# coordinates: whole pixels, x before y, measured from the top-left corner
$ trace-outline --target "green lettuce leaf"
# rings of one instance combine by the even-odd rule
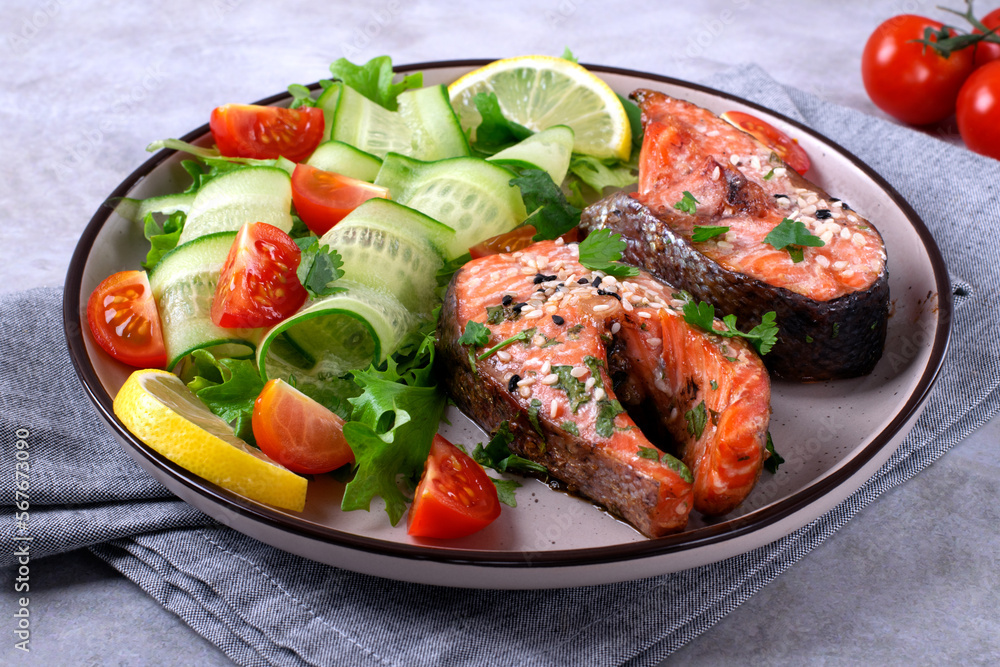
[[[217,358],[205,350],[196,350],[192,353],[193,367],[188,373],[194,376],[186,384],[211,411],[232,425],[237,437],[255,445],[251,422],[254,403],[264,386],[264,382],[253,361],[228,358]]]
[[[161,227],[155,220],[152,213],[147,214],[143,221],[144,225],[144,237],[152,244],[142,265],[147,272],[156,266],[165,254],[176,247],[178,241],[186,220],[186,214],[178,210],[169,216]]]
[[[395,74],[392,68],[392,62],[390,56],[380,56],[370,60],[363,65],[356,65],[342,57],[329,66],[333,79],[341,81],[372,101],[392,111],[396,111],[398,107],[397,99],[399,94],[408,89],[420,88],[423,84],[422,73],[418,72],[404,76],[399,82],[394,82]]]

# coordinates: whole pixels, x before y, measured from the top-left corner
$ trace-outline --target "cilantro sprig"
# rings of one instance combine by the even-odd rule
[[[688,292],[684,292],[680,294],[685,301],[682,312],[686,322],[692,325],[697,326],[718,336],[728,338],[740,337],[745,339],[753,345],[760,355],[764,355],[768,353],[777,341],[778,328],[775,322],[776,316],[775,311],[769,311],[762,316],[760,323],[748,332],[742,332],[736,327],[737,318],[732,313],[721,318],[726,328],[721,330],[714,328],[715,316],[715,309],[713,305],[705,302],[696,302]]]
[[[620,263],[622,252],[627,247],[620,234],[613,233],[607,229],[600,229],[592,233],[583,241],[579,245],[579,262],[586,268],[617,277],[628,277],[637,276],[640,271],[635,267]]]
[[[688,191],[683,191],[683,195],[682,199],[674,204],[672,207],[688,214],[693,215],[697,212],[697,206],[700,202]]]
[[[787,249],[794,264],[803,261],[803,247],[822,247],[826,245],[822,239],[810,232],[802,222],[785,218],[765,236],[763,242],[771,245],[778,250]]]
[[[718,236],[725,234],[730,230],[730,226],[708,225],[695,225],[692,241],[697,242],[704,242]]]
[[[328,296],[345,290],[345,288],[332,284],[343,276],[342,259],[338,252],[327,245],[320,245],[319,239],[310,236],[294,239],[301,252],[301,259],[297,272],[297,276],[304,287],[309,291],[312,296],[319,297]]]

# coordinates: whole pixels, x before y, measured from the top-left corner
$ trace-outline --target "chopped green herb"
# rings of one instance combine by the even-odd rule
[[[801,221],[795,221],[785,218],[765,236],[764,242],[771,245],[778,250],[787,249],[794,263],[802,262],[803,256],[802,248],[806,246],[811,247],[821,247],[825,245],[824,241],[817,236],[811,233]]]
[[[575,414],[581,405],[589,401],[590,396],[585,387],[585,383],[578,378],[572,376],[571,373],[573,367],[569,365],[552,366],[552,372],[559,376],[559,380],[556,386],[566,392],[568,399],[569,397],[571,411]]]
[[[690,471],[684,463],[675,457],[668,453],[662,453],[662,457],[659,451],[653,448],[645,447],[640,447],[637,454],[640,458],[659,461],[675,472],[685,481],[689,483],[693,483],[693,476]]]
[[[583,360],[584,364],[589,370],[595,381],[595,387],[600,388],[604,388],[602,375],[601,372],[605,366],[602,361],[590,355],[586,355]]]
[[[717,381],[713,379],[713,380],[710,381],[710,385],[713,391],[718,390],[718,385]]]
[[[580,434],[576,423],[572,421],[566,421],[561,424],[561,429],[566,432],[578,437]]]
[[[770,432],[768,430],[765,448],[769,456],[764,462],[764,468],[771,473],[776,473],[780,465],[785,461],[775,450]]]
[[[615,429],[614,421],[617,416],[626,412],[618,400],[602,399],[598,403],[598,412],[596,420],[596,431],[599,436],[603,438],[609,438],[614,433]]]
[[[488,344],[491,333],[490,329],[481,323],[471,320],[467,323],[463,333],[458,340],[458,344],[476,347],[483,347]]]
[[[521,169],[517,177],[510,180],[509,185],[519,187],[526,211],[531,212],[526,222],[534,226],[536,230],[533,240],[538,241],[555,239],[576,227],[580,222],[581,210],[569,203],[559,186],[552,179],[548,172],[538,169]]]
[[[620,263],[622,252],[626,247],[626,243],[622,239],[620,234],[613,234],[609,229],[600,229],[592,233],[583,241],[579,245],[579,262],[587,268],[617,277],[624,277],[637,276],[639,272],[637,268]]]
[[[714,329],[715,313],[714,305],[704,302],[697,302],[686,292],[682,292],[680,297],[686,300],[683,309],[684,318],[687,323],[697,326],[716,335],[728,338],[739,337],[747,339],[757,350],[762,355],[767,354],[776,342],[778,329],[775,323],[776,315],[774,310],[764,314],[760,323],[748,332],[745,333],[736,328],[736,315],[727,315],[722,318],[725,330]]]
[[[562,342],[556,338],[550,338],[544,334],[541,334],[545,340],[543,344],[538,347],[542,348],[546,348],[551,346],[558,345],[562,344]]]
[[[332,284],[343,276],[342,266],[343,262],[339,253],[328,245],[320,245],[319,239],[312,237],[302,237],[294,240],[301,250],[301,258],[297,273],[298,278],[304,287],[314,296],[328,296],[345,290],[345,288]]]
[[[487,315],[487,324],[498,324],[507,318],[504,306],[500,305],[496,306],[490,306],[486,307]]]
[[[814,342],[814,338],[812,336],[808,335],[807,334],[805,339],[807,343],[811,343]]]
[[[150,249],[142,266],[146,271],[150,271],[166,253],[176,247],[178,241],[186,220],[186,213],[178,211],[171,214],[164,222],[162,229],[155,220],[152,213],[147,214],[143,221],[145,238],[150,242]]]
[[[516,508],[517,506],[515,490],[523,485],[515,480],[507,480],[494,478],[490,477],[489,479],[496,486],[498,500],[509,507]]]
[[[692,237],[692,241],[697,242],[703,242],[726,233],[730,230],[730,226],[706,225],[708,226],[695,225]]]
[[[682,199],[673,205],[674,208],[686,213],[693,215],[696,213],[696,205],[700,202],[688,191],[683,191],[683,195]]]
[[[768,173],[763,176],[763,180],[767,181],[771,179],[774,175],[774,168],[772,168]]]
[[[685,412],[685,419],[687,423],[687,431],[697,439],[702,436],[707,422],[707,412],[704,400],[702,400],[696,407]]]
[[[648,330],[648,326],[647,323],[643,322],[640,324],[640,328],[642,331],[646,331]]]
[[[653,448],[648,447],[640,446],[638,450],[637,455],[641,458],[659,461],[659,451]]]
[[[577,324],[570,327],[567,331],[567,335],[570,340],[578,340],[579,335],[583,328],[583,324]]]
[[[545,474],[547,471],[545,467],[511,452],[509,446],[514,439],[509,427],[509,423],[504,420],[486,446],[481,443],[477,444],[472,453],[472,458],[481,465],[495,470],[502,473],[506,472],[525,473],[531,472]]]
[[[482,360],[487,358],[500,350],[517,342],[529,342],[534,335],[537,329],[535,326],[530,329],[524,330],[517,334],[500,342],[476,357],[477,360]]]
[[[832,327],[832,338],[837,338],[839,334],[839,332],[840,324],[835,322]]]
[[[538,399],[532,399],[529,407],[528,414],[529,420],[535,430],[540,436],[544,435],[541,428],[538,415],[543,403]]]
[[[860,230],[867,230],[870,228],[867,226],[863,225],[859,225],[857,228]]]

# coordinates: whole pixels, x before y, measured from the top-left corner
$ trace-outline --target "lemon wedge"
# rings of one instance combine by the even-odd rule
[[[133,434],[159,453],[183,468],[215,484],[255,501],[301,512],[305,504],[307,479],[289,471],[235,436],[228,424],[209,410],[185,385],[178,377],[165,371],[148,369],[133,372],[114,399],[114,412]]]
[[[477,93],[495,93],[504,116],[536,132],[557,125],[568,125],[575,133],[574,151],[602,159],[611,158],[628,160],[631,150],[631,130],[626,112],[620,100],[608,85],[580,65],[565,59],[547,56],[531,55],[498,60],[464,75],[448,87],[450,99],[464,130],[477,128],[482,119],[473,101]]]

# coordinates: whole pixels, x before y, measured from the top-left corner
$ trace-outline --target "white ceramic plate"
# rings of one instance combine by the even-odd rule
[[[858,488],[891,456],[915,421],[942,362],[947,344],[951,309],[949,282],[942,258],[925,226],[901,197],[874,172],[837,145],[789,119],[718,91],[656,75],[592,66],[620,94],[641,87],[657,89],[716,111],[745,110],[760,116],[797,138],[812,160],[810,178],[873,221],[884,236],[889,258],[892,311],[885,354],[873,373],[865,378],[806,385],[774,382],[771,430],[776,447],[787,461],[776,475],[765,473],[746,503],[724,520],[707,523],[695,516],[683,534],[651,540],[588,502],[552,490],[540,482],[528,479],[518,493],[518,508],[505,508],[499,520],[476,535],[453,541],[414,540],[406,535],[404,522],[391,528],[378,500],[369,512],[340,512],[341,485],[325,475],[310,481],[306,510],[300,514],[257,504],[209,483],[176,466],[132,436],[113,414],[112,398],[131,371],[97,348],[83,323],[87,297],[102,279],[116,271],[138,267],[148,247],[139,228],[101,206],[82,235],[67,276],[64,309],[67,338],[79,376],[98,410],[123,446],[145,469],[176,495],[228,526],[284,550],[336,566],[390,578],[431,584],[483,588],[541,588],[599,584],[641,578],[714,562],[769,543],[819,517]],[[176,153],[162,150],[129,176],[109,197],[144,197],[178,191],[188,183]],[[424,71],[426,84],[447,83],[486,61],[418,64],[404,69]],[[473,445],[487,437],[461,414],[452,410],[443,433],[454,441]],[[209,137],[205,125],[183,137],[190,142]],[[279,94],[260,103],[281,105],[288,97]]]

